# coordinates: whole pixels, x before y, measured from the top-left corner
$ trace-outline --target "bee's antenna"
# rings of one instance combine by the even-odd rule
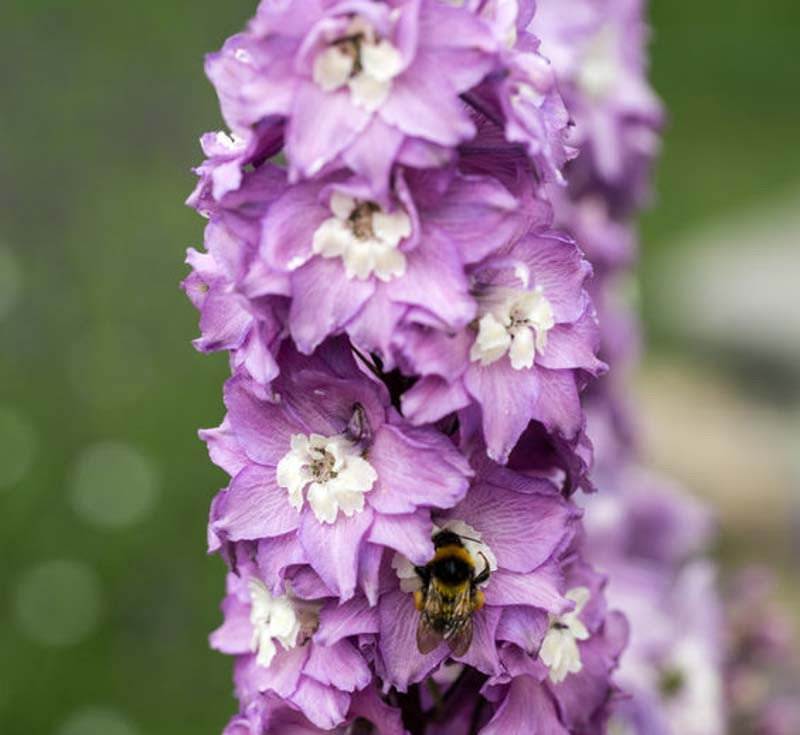
[[[457,534],[461,539],[474,542],[475,543],[481,543],[481,541],[480,540],[469,537],[463,536],[459,534]]]

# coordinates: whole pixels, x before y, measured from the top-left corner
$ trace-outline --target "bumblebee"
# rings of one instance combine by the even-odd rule
[[[422,582],[422,588],[415,592],[415,607],[420,613],[416,636],[419,653],[425,654],[435,649],[443,640],[447,642],[453,655],[462,656],[469,650],[473,635],[473,613],[481,609],[484,603],[484,595],[477,587],[489,578],[490,570],[488,560],[481,554],[485,563],[484,569],[477,575],[475,564],[459,535],[450,531],[445,530],[437,533],[433,539],[435,551],[433,559],[424,566],[415,566],[415,570]]]

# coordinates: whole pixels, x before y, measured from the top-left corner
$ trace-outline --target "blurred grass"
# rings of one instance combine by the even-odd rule
[[[240,27],[256,6],[252,0],[109,3],[96,0],[5,0],[0,7],[0,91],[0,241],[16,255],[22,272],[22,296],[14,311],[0,322],[0,406],[21,412],[38,430],[38,451],[33,469],[17,486],[0,491],[0,651],[0,733],[52,733],[76,707],[98,705],[118,709],[150,735],[216,734],[233,708],[229,662],[207,649],[206,635],[219,621],[218,603],[223,587],[223,564],[203,556],[207,504],[224,477],[209,464],[195,428],[217,424],[222,414],[220,386],[228,371],[224,357],[199,357],[188,343],[196,332],[196,315],[177,287],[184,274],[183,249],[201,241],[202,220],[181,205],[194,183],[188,168],[200,159],[198,135],[220,126],[215,96],[203,76],[202,55]],[[679,233],[711,215],[770,196],[797,176],[800,152],[794,141],[800,106],[793,67],[800,7],[786,0],[755,4],[714,0],[686,5],[654,0],[653,76],[670,112],[656,205],[644,219],[644,306],[648,316],[649,257]],[[155,512],[140,524],[121,531],[101,531],[84,524],[69,506],[64,491],[76,454],[92,442],[121,438],[145,450],[162,475],[162,492]],[[19,635],[12,609],[15,589],[28,566],[53,557],[88,561],[100,578],[106,602],[101,624],[87,640],[66,649],[46,648]]]

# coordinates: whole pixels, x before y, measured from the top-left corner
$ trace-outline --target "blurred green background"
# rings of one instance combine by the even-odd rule
[[[211,496],[224,481],[195,435],[197,427],[215,425],[222,416],[220,389],[228,369],[224,356],[202,357],[191,349],[197,317],[180,290],[185,246],[201,243],[203,221],[181,204],[195,183],[188,168],[200,160],[199,135],[221,126],[215,95],[203,76],[202,59],[252,14],[256,0],[111,3],[94,0],[4,0],[0,6],[0,323],[0,652],[0,733],[57,735],[195,735],[218,733],[233,710],[229,661],[207,649],[206,634],[218,624],[224,570],[221,561],[204,557],[206,512]],[[783,295],[791,313],[775,313],[773,342],[744,339],[737,320],[727,320],[728,303],[746,324],[752,315],[752,267],[767,240],[797,244],[790,214],[800,206],[800,149],[795,140],[800,118],[796,58],[800,6],[788,0],[755,3],[714,0],[688,4],[654,0],[653,80],[671,112],[655,207],[643,219],[642,303],[652,350],[637,385],[646,409],[646,446],[653,460],[723,504],[721,553],[726,564],[753,551],[781,570],[793,564],[791,518],[797,519],[797,430],[800,426],[797,349],[784,332],[797,327],[796,292]],[[682,278],[682,267],[702,255],[697,273],[710,273],[717,322],[702,319],[706,281]],[[727,277],[729,240],[738,238],[743,288]],[[777,271],[800,273],[796,246],[786,261],[777,258]],[[775,227],[762,239],[763,219]],[[768,308],[781,308],[771,293]]]

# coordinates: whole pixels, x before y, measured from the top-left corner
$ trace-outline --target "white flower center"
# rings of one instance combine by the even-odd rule
[[[277,652],[276,640],[286,651],[297,646],[302,626],[291,599],[288,595],[273,597],[267,587],[260,580],[252,579],[248,583],[251,600],[251,608],[250,619],[253,629],[251,644],[252,651],[257,654],[257,661],[260,666],[268,667]]]
[[[353,104],[371,112],[377,110],[389,95],[392,79],[401,72],[402,58],[398,50],[387,39],[379,39],[371,25],[357,16],[351,22],[345,35],[332,43],[314,58],[313,77],[316,84],[326,91],[333,91],[348,86]]]
[[[601,100],[609,96],[614,89],[619,85],[623,74],[619,61],[617,51],[619,44],[616,30],[609,24],[601,29],[596,35],[592,37],[584,47],[583,55],[577,73],[577,83],[581,90],[589,97],[595,100]]]
[[[433,526],[433,536],[444,530],[453,532],[459,536],[463,545],[470,555],[475,566],[475,575],[481,574],[487,564],[491,573],[498,569],[496,558],[491,549],[482,539],[482,534],[470,525],[460,520],[449,520],[441,526]],[[402,591],[408,593],[413,592],[421,588],[422,582],[415,570],[415,565],[398,552],[394,554],[391,565],[400,581],[400,587]],[[489,580],[487,580],[478,586],[483,587],[487,585]]]
[[[554,317],[552,308],[540,285],[531,290],[504,288],[493,288],[478,297],[479,311],[478,334],[471,348],[470,357],[471,361],[480,361],[482,366],[490,365],[508,354],[513,368],[517,370],[532,368],[537,350],[541,354],[547,343],[547,334],[554,325]]]
[[[339,257],[344,262],[347,278],[365,280],[373,274],[382,281],[389,281],[404,274],[406,269],[406,257],[398,248],[399,243],[411,234],[411,220],[404,211],[386,212],[373,202],[356,200],[339,192],[334,192],[331,198],[330,207],[334,216],[324,221],[314,233],[312,245],[313,252],[327,258]]]
[[[559,616],[549,615],[549,629],[544,639],[539,652],[539,658],[549,669],[549,679],[556,684],[561,682],[571,673],[578,673],[583,668],[577,641],[589,639],[589,632],[578,617],[590,598],[590,591],[584,587],[576,587],[567,592],[566,597],[575,603],[574,609]]]
[[[376,470],[362,457],[356,444],[342,436],[327,437],[317,434],[306,435],[296,434],[291,436],[291,449],[277,464],[276,475],[278,484],[288,490],[290,503],[300,512],[304,503],[304,495],[316,517],[322,523],[333,523],[340,511],[348,517],[364,509],[365,494],[370,491],[377,478]]]

